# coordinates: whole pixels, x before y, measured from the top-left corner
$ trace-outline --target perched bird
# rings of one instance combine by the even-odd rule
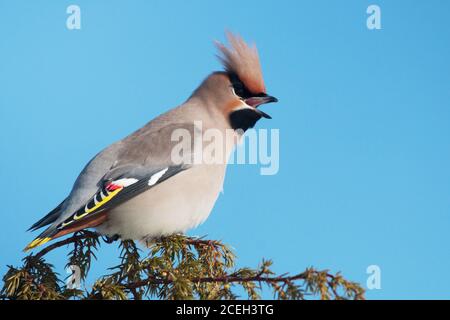
[[[174,161],[174,148],[180,145],[173,135],[177,131],[199,136],[207,129],[213,129],[227,137],[220,143],[234,145],[248,128],[252,128],[259,119],[271,117],[257,108],[262,104],[278,101],[266,93],[258,53],[255,45],[249,46],[241,37],[228,33],[229,47],[216,43],[224,70],[210,74],[183,104],[161,115],[130,135],[104,149],[89,162],[80,174],[67,198],[28,230],[34,230],[47,226],[49,227],[24,249],[29,250],[61,236],[87,228],[95,228],[102,235],[124,239],[140,240],[183,232],[200,224],[208,217],[222,189],[226,167],[230,152],[226,150],[218,161],[207,163],[203,161],[190,161],[200,153],[204,154],[207,145],[213,142],[201,139],[205,148],[186,148],[180,153],[186,161]],[[192,147],[192,141],[184,145]],[[230,136],[227,131],[234,132]]]

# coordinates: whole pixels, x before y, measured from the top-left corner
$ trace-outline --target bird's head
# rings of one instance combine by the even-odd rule
[[[253,127],[260,118],[272,118],[258,108],[260,105],[268,103],[277,102],[276,98],[267,94],[260,64],[258,52],[255,45],[250,46],[240,37],[227,32],[227,37],[231,47],[228,47],[219,42],[215,42],[219,52],[218,57],[222,63],[225,70],[221,72],[216,72],[209,76],[199,88],[198,93],[207,95],[209,100],[213,100],[216,108],[219,108],[231,127],[236,130],[241,129],[245,131],[249,128]]]

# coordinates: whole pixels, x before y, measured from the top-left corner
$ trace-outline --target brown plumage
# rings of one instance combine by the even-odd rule
[[[232,48],[228,48],[220,42],[215,43],[221,54],[218,57],[224,66],[227,72],[235,73],[245,85],[252,93],[265,93],[266,91],[261,68],[257,49],[255,43],[250,46],[240,37],[229,32],[227,32],[227,38]]]
[[[84,229],[97,227],[98,226],[107,220],[107,212],[102,212],[98,214],[87,218],[78,222],[76,222],[70,225],[70,227],[65,228],[57,233],[51,239],[55,239],[63,236],[67,234],[76,232]]]

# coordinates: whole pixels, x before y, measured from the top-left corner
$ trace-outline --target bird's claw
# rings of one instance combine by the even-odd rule
[[[116,234],[117,235],[115,235],[111,237],[107,236],[103,236],[102,238],[104,242],[110,244],[120,239],[120,236]]]

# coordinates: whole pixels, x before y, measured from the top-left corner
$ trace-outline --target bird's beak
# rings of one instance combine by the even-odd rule
[[[246,99],[245,98],[245,103],[255,108],[263,104],[278,102],[278,99],[272,96],[266,95],[262,96],[251,97]]]
[[[263,117],[269,119],[271,119],[270,115],[269,115],[258,109],[257,109],[260,105],[269,103],[273,103],[278,102],[278,99],[272,96],[268,95],[262,95],[260,96],[252,97],[245,99],[245,103],[250,106],[254,108],[257,112],[259,114]]]

